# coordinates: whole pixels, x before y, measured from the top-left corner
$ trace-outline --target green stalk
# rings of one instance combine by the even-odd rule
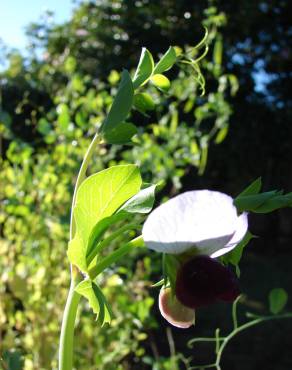
[[[64,311],[62,323],[60,340],[59,349],[59,370],[71,370],[73,365],[73,351],[74,333],[74,329],[79,300],[81,296],[75,291],[76,284],[76,280],[72,278]]]
[[[74,329],[78,305],[81,296],[75,291],[75,288],[82,279],[80,273],[75,266],[71,265],[70,267],[71,273],[71,282],[65,307],[62,322],[60,339],[59,350],[59,370],[72,370],[73,364],[73,351],[74,333]],[[73,216],[73,210],[76,202],[77,190],[86,176],[86,172],[88,168],[90,160],[97,146],[100,142],[100,137],[96,133],[86,152],[77,177],[72,201],[70,223],[70,240],[74,239],[75,229],[75,224]]]

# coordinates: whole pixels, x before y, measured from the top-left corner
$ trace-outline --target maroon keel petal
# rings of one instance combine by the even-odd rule
[[[234,301],[240,293],[238,285],[238,280],[232,271],[214,259],[213,259],[208,256],[198,256],[183,264],[179,270],[177,275],[176,286],[176,298],[184,305],[194,309],[198,307],[208,305],[214,303],[219,300],[228,301]]]

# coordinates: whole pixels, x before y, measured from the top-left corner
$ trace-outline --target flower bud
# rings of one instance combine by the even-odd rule
[[[195,323],[195,311],[185,306],[178,301],[173,293],[172,294],[171,288],[161,288],[159,296],[159,308],[162,316],[171,324],[176,327],[181,328],[188,328]]]

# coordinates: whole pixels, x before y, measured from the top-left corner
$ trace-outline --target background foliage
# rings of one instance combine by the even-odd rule
[[[142,145],[125,148],[100,145],[90,169],[96,171],[117,163],[131,162],[139,164],[145,181],[164,181],[165,185],[158,197],[171,196],[179,191],[205,187],[217,189],[236,195],[253,179],[262,174],[267,188],[282,187],[287,190],[292,189],[292,181],[289,160],[291,156],[291,98],[289,94],[291,55],[288,38],[291,33],[291,4],[284,1],[213,2],[164,0],[160,2],[115,0],[111,1],[83,1],[78,3],[70,21],[62,25],[51,24],[46,16],[37,24],[28,26],[29,58],[16,51],[8,51],[9,67],[1,73],[0,140],[1,155],[0,194],[1,198],[0,283],[0,351],[4,359],[3,367],[14,369],[41,369],[56,368],[56,355],[60,322],[69,281],[68,261],[66,256],[70,204],[74,182],[81,160],[93,134],[100,125],[112,101],[123,67],[131,70],[136,66],[142,45],[148,47],[156,58],[172,44],[186,50],[201,39],[204,33],[202,23],[209,28],[209,53],[201,65],[206,79],[206,94],[202,97],[200,86],[188,70],[176,68],[167,74],[172,83],[166,96],[154,87],[147,87],[147,91],[153,98],[151,109],[141,112],[141,107],[132,113],[131,120],[141,125],[137,138]],[[93,324],[91,311],[84,305],[80,313],[76,345],[76,368],[123,369],[174,369],[178,366],[174,352],[171,333],[157,313],[156,302],[157,292],[149,286],[160,277],[160,257],[145,250],[107,273],[101,282],[114,308],[115,319],[111,327],[101,329]],[[243,262],[243,285],[255,287],[248,292],[253,298],[246,303],[260,310],[266,309],[262,303],[272,285],[291,286],[288,261],[291,256],[291,211],[282,211],[264,219],[252,220],[253,232],[265,236],[265,245],[254,240],[254,253]],[[206,311],[193,331],[186,334],[174,332],[179,351],[187,358],[186,342],[201,330],[213,331],[217,324],[225,326],[226,307]],[[285,344],[282,340],[283,352],[277,362],[268,359],[265,369],[288,369],[292,361],[285,353]],[[231,369],[237,356],[230,354],[226,363]],[[246,369],[254,366],[243,361],[241,366]],[[256,272],[250,267],[250,261],[258,266]],[[258,352],[262,355],[265,349],[258,344]]]

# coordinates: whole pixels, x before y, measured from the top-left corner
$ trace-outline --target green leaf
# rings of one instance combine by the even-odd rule
[[[246,211],[251,211],[256,212],[257,208],[258,208],[270,199],[277,195],[277,191],[269,191],[271,192],[267,192],[253,195],[239,196],[234,200],[234,204],[238,210],[239,212]]]
[[[70,121],[70,115],[69,108],[66,104],[62,103],[60,104],[59,104],[57,108],[58,118],[58,124],[62,131],[66,131],[68,128]]]
[[[104,134],[110,131],[125,120],[130,112],[133,102],[134,90],[131,78],[127,70],[123,70],[121,81],[115,98],[108,114],[103,124],[101,129]]]
[[[292,207],[292,193],[283,194],[283,191],[279,191],[275,190],[269,192],[259,193],[262,185],[260,177],[250,185],[234,200],[234,204],[239,211],[251,211],[257,213],[268,213],[281,208],[288,207]]]
[[[39,132],[45,136],[49,134],[52,129],[51,125],[45,118],[41,118],[38,122],[37,128],[38,132]]]
[[[155,184],[154,184],[142,190],[127,201],[118,211],[119,212],[125,211],[129,213],[148,213],[152,210],[155,199],[155,190],[157,185]]]
[[[256,209],[255,212],[260,213],[268,213],[281,208],[287,207],[291,207],[292,205],[292,193],[287,193],[289,194],[281,195],[283,194],[277,195],[269,199],[263,204]]]
[[[139,62],[133,79],[133,83],[134,89],[135,89],[144,83],[149,79],[152,74],[154,66],[154,63],[152,55],[146,48],[142,48],[142,50]]]
[[[134,105],[136,108],[137,109],[143,112],[150,111],[148,110],[152,110],[155,108],[155,104],[152,98],[149,94],[145,93],[139,93],[134,96]]]
[[[275,190],[273,191],[267,192],[254,195],[239,196],[234,200],[234,204],[240,212],[243,211],[251,211],[257,213],[268,213],[281,208],[288,207],[292,207],[292,193],[283,194],[283,192]]]
[[[269,308],[271,313],[276,314],[277,314],[283,310],[286,304],[288,299],[288,295],[286,291],[284,289],[280,288],[274,288],[276,289],[272,289],[269,294]]]
[[[262,183],[261,176],[254,181],[244,190],[238,195],[236,199],[242,196],[253,195],[257,194],[260,192],[262,185]]]
[[[207,164],[209,147],[208,144],[208,137],[209,136],[205,135],[201,137],[200,142],[201,150],[200,157],[200,161],[199,166],[198,173],[200,176],[204,174]]]
[[[245,247],[254,236],[248,231],[247,232],[245,236],[241,242],[232,250],[228,253],[221,257],[221,261],[225,264],[231,264],[235,266],[236,268],[237,273],[238,277],[240,275],[240,271],[238,266],[240,261],[241,260],[243,251]]]
[[[169,79],[165,76],[161,74],[157,74],[151,77],[151,81],[156,87],[164,92],[166,92],[168,91],[170,87],[170,83]]]
[[[113,231],[106,237],[101,241],[94,245],[91,252],[87,257],[87,262],[89,270],[91,269],[91,268],[97,261],[92,262],[94,259],[96,257],[115,240],[122,237],[126,233],[130,231],[137,231],[142,228],[140,224],[136,222],[136,223],[132,222],[134,223],[127,223],[124,225],[119,227],[117,230]]]
[[[140,236],[136,238],[123,245],[105,257],[89,270],[89,275],[92,280],[93,280],[102,272],[107,268],[118,261],[131,251],[133,248],[142,247],[145,245],[142,236]]]
[[[90,307],[97,316],[97,320],[102,327],[105,323],[110,323],[113,316],[111,308],[107,302],[105,297],[99,287],[93,282],[89,280],[83,280],[75,289],[76,292],[81,295],[87,299]]]
[[[121,213],[112,214],[114,215],[102,219],[98,222],[96,224],[93,228],[89,236],[89,238],[86,253],[86,257],[87,257],[91,255],[94,248],[97,244],[102,238],[104,234],[109,228],[110,227],[127,218],[129,218],[130,215],[125,212],[124,213],[120,212]]]
[[[176,61],[176,54],[175,50],[171,45],[167,51],[161,58],[160,60],[156,65],[154,69],[153,74],[160,74],[170,69]]]
[[[221,66],[222,62],[223,46],[222,37],[221,33],[220,35],[219,33],[215,42],[213,53],[213,61],[217,66]]]
[[[228,125],[224,125],[218,132],[215,139],[215,143],[218,144],[222,143],[226,137],[228,133],[229,128]]]
[[[76,200],[76,204],[74,208],[74,217],[76,224],[76,234],[73,240],[69,244],[68,255],[70,262],[80,268],[81,271],[86,272],[87,268],[86,257],[87,248],[90,235],[95,225],[101,220],[112,215],[117,209],[140,190],[142,182],[138,167],[134,165],[121,165],[109,168],[89,177],[82,183],[77,192]]]
[[[108,131],[104,134],[104,139],[105,139],[107,143],[114,144],[125,144],[131,142],[131,138],[137,133],[137,128],[134,124],[126,122],[123,122],[114,127],[112,130]]]

